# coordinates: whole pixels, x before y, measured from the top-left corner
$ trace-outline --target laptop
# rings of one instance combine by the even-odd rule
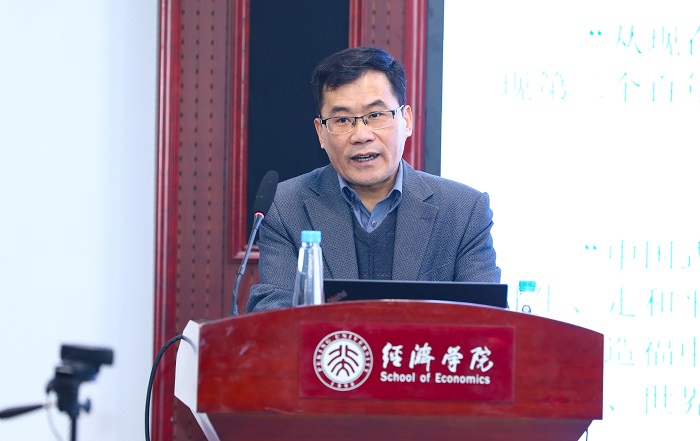
[[[456,302],[507,308],[507,284],[466,282],[407,281],[389,280],[375,280],[328,279],[324,281],[324,292],[326,304],[341,301],[398,299],[407,300],[431,300]]]

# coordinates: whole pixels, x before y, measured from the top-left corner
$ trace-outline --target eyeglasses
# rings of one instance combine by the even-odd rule
[[[377,111],[371,112],[361,116],[339,116],[321,119],[321,124],[326,126],[329,133],[336,134],[343,134],[351,132],[355,127],[358,119],[362,120],[366,126],[373,130],[378,130],[388,127],[392,124],[395,114],[405,106],[403,105],[395,109],[391,110]]]

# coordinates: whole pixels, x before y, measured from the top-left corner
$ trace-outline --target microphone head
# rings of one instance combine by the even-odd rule
[[[260,213],[264,216],[271,206],[276,192],[279,177],[277,172],[273,170],[269,170],[265,175],[260,184],[254,203],[253,210],[254,214]]]

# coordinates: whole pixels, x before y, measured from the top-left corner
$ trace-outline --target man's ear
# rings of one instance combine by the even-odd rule
[[[403,109],[402,110],[405,122],[406,122],[406,137],[410,137],[412,135],[413,123],[412,109],[411,109],[410,105],[405,105]]]
[[[317,134],[321,148],[325,150],[325,143],[322,134],[323,124],[322,126],[321,121],[318,117],[314,119],[314,124]]]

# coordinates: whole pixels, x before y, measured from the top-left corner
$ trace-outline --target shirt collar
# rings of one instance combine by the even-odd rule
[[[387,196],[391,195],[394,191],[398,191],[399,194],[402,194],[403,176],[403,166],[401,161],[399,164],[398,171],[393,189],[389,193]],[[346,180],[339,174],[337,174],[340,187],[342,195],[349,191],[357,196],[357,194],[353,189],[349,187]],[[346,188],[349,190],[344,189]]]

